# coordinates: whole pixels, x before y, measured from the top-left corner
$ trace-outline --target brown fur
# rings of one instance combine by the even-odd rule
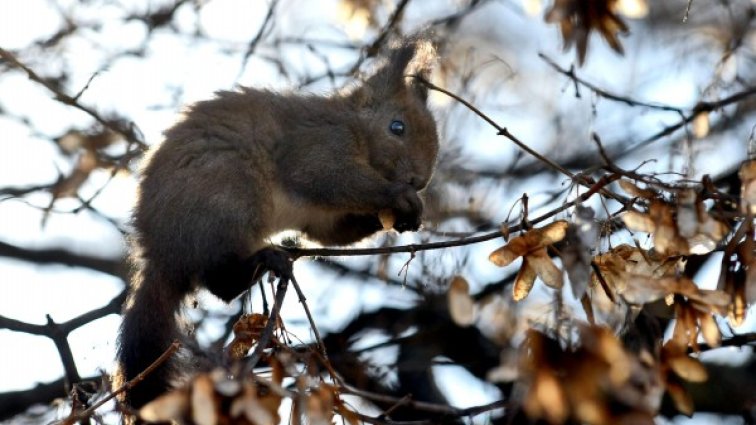
[[[215,99],[194,104],[184,119],[165,133],[165,141],[153,151],[143,170],[138,201],[134,214],[135,239],[138,267],[120,333],[118,357],[123,380],[131,379],[157,358],[180,333],[175,320],[184,298],[199,285],[228,302],[238,296],[260,275],[254,269],[271,267],[267,237],[283,230],[294,229],[323,244],[351,244],[382,229],[377,213],[388,208],[395,213],[397,230],[414,230],[419,226],[422,204],[417,194],[430,181],[439,145],[434,121],[426,106],[426,89],[405,75],[409,72],[428,73],[425,66],[408,69],[418,47],[415,42],[391,51],[388,63],[353,91],[328,97],[282,94],[249,88],[236,92],[220,92]],[[173,364],[157,369],[128,396],[132,406],[139,407],[169,388]],[[399,137],[388,129],[393,120],[403,120],[407,130]]]

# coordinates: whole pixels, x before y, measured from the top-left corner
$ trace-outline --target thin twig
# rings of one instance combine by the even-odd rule
[[[538,56],[558,72],[570,78],[576,85],[580,85],[589,89],[597,95],[603,98],[614,101],[626,104],[630,106],[637,106],[664,111],[674,112],[682,115],[683,108],[676,107],[668,105],[640,101],[626,96],[617,95],[599,87],[577,76],[575,72],[574,68],[566,69],[559,66],[558,64],[543,53],[539,53]]]
[[[123,392],[131,390],[153,372],[157,368],[170,358],[180,348],[181,344],[177,341],[174,341],[163,354],[162,354],[148,367],[131,380],[127,382],[104,398],[85,410],[60,421],[55,423],[57,425],[73,425],[74,423],[89,417],[100,407]]]
[[[380,254],[403,253],[409,253],[417,251],[423,251],[448,248],[475,244],[501,237],[503,233],[499,230],[485,234],[452,240],[419,244],[413,244],[376,248],[312,248],[308,249],[292,247],[279,247],[290,253],[293,259],[304,257],[339,256],[360,256]],[[605,175],[585,192],[573,200],[562,205],[536,218],[528,220],[530,224],[538,224],[570,208],[582,203],[598,192],[602,191],[604,187],[620,178],[620,175]],[[521,224],[508,225],[508,231],[512,233],[524,230]]]
[[[0,57],[9,63],[10,66],[23,70],[30,79],[40,84],[54,94],[57,101],[83,111],[105,127],[121,135],[131,143],[138,145],[141,149],[146,149],[147,145],[137,134],[134,130],[133,123],[130,123],[131,127],[127,128],[120,124],[116,121],[103,118],[99,113],[92,108],[79,103],[77,98],[68,95],[64,93],[19,60],[10,52],[0,47]]]
[[[328,362],[328,356],[322,339],[318,329],[313,319],[313,317],[306,302],[306,298],[297,282],[296,278],[292,274],[291,281],[294,288],[297,293],[300,304],[302,305],[305,312],[311,328],[314,334],[315,338],[317,344],[324,361]]]
[[[267,347],[271,340],[275,326],[278,321],[279,312],[287,291],[289,280],[284,277],[280,277],[273,305],[265,327],[250,358],[246,363],[244,369],[246,373],[252,372],[254,368],[260,360],[263,352]]]
[[[505,400],[499,400],[483,405],[466,408],[460,408],[448,405],[413,400],[405,397],[399,398],[367,391],[356,388],[349,385],[344,385],[339,388],[341,393],[355,395],[370,400],[393,405],[400,403],[411,407],[418,410],[440,414],[444,414],[457,417],[469,417],[507,406],[509,402]]]
[[[267,13],[262,24],[258,30],[257,34],[253,38],[248,45],[242,60],[242,64],[237,80],[244,71],[248,63],[249,59],[255,52],[259,43],[271,25],[272,19],[279,0],[272,0],[269,5]]]

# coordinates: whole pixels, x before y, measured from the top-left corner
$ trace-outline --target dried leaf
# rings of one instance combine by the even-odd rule
[[[548,421],[554,424],[559,424],[565,421],[569,413],[566,397],[557,379],[551,372],[545,371],[538,371],[532,384],[530,395],[526,399],[524,407],[529,416],[534,417],[544,417]]]
[[[503,267],[509,265],[517,258],[538,250],[561,240],[566,236],[566,231],[569,225],[566,221],[561,220],[550,224],[541,228],[532,229],[513,239],[504,246],[496,250],[489,255],[489,260],[498,266]]]
[[[700,330],[707,344],[711,347],[718,347],[721,342],[721,334],[716,322],[714,318],[711,314],[704,313],[700,313],[698,317],[700,325]]]
[[[512,382],[516,380],[520,377],[520,373],[518,365],[518,355],[512,350],[502,350],[500,357],[500,364],[496,367],[488,371],[486,375],[486,380],[490,382]]]
[[[366,32],[368,28],[376,28],[378,24],[376,17],[378,9],[381,5],[381,0],[341,0],[339,4],[339,17],[344,23],[346,27],[345,31],[352,39],[356,39],[362,36]]]
[[[214,394],[214,386],[210,376],[205,373],[196,377],[192,385],[191,396],[191,415],[194,422],[198,425],[215,425],[218,421],[218,413],[216,410],[216,406]]]
[[[701,362],[686,355],[682,355],[676,356],[667,359],[667,363],[674,372],[677,375],[683,379],[690,382],[705,382],[708,378],[708,374],[705,368]]]
[[[709,134],[710,127],[709,112],[700,112],[693,118],[692,125],[692,133],[695,138],[700,139],[705,137]]]
[[[58,181],[52,189],[53,196],[55,199],[75,196],[78,191],[81,187],[88,179],[92,171],[96,169],[98,165],[97,155],[95,151],[85,150],[79,158],[76,165],[71,174]]]
[[[622,179],[618,183],[619,185],[624,191],[632,196],[649,200],[657,199],[660,196],[657,192],[651,189],[642,189],[628,180]]]
[[[708,312],[717,312],[723,314],[726,312],[731,302],[730,296],[726,293],[718,290],[696,289],[696,292],[687,295],[690,300],[694,301],[693,305],[701,311]]]
[[[637,275],[633,275],[627,279],[626,285],[623,290],[617,291],[622,297],[626,301],[631,304],[641,305],[659,300],[668,294],[673,291],[664,285],[656,279],[652,277]]]
[[[653,220],[648,215],[635,211],[631,210],[623,214],[621,218],[627,227],[633,230],[638,231],[649,233],[653,232],[655,228],[655,224]]]
[[[662,202],[652,202],[649,208],[649,216],[653,222],[655,228],[653,232],[654,249],[662,255],[667,255],[684,254],[688,252],[688,245],[685,239],[679,236],[679,232],[677,228],[677,224],[674,219],[674,210],[672,206]]]
[[[326,384],[322,383],[319,387],[308,396],[306,402],[307,417],[311,425],[331,425],[333,416],[333,390]]]
[[[464,327],[472,325],[475,321],[474,307],[475,308],[474,302],[469,293],[469,285],[463,277],[459,276],[455,276],[450,285],[447,295],[447,299],[450,316],[457,325]]]
[[[496,250],[489,255],[489,260],[499,267],[504,267],[510,264],[518,258],[526,254],[528,250],[528,244],[522,236],[518,236],[510,241],[508,244]]]
[[[563,278],[562,271],[556,266],[547,253],[545,247],[528,255],[527,259],[530,266],[546,285],[559,290],[563,285]]]
[[[258,401],[257,390],[254,384],[248,382],[244,384],[244,390],[241,396],[234,399],[230,407],[230,413],[233,418],[243,417],[254,424],[261,425],[273,425],[279,422],[277,412],[270,412]]]
[[[739,171],[738,175],[741,182],[741,192],[740,209],[743,214],[749,214],[756,217],[756,159],[752,159],[752,160],[744,162]]]
[[[346,406],[346,404],[340,400],[337,400],[336,408],[336,412],[351,425],[359,425],[361,424],[359,415],[355,412]]]
[[[238,360],[243,358],[260,337],[263,330],[267,323],[267,316],[257,313],[253,314],[246,314],[239,318],[233,327],[234,338],[228,346],[226,352],[230,359]]]
[[[552,223],[542,228],[533,230],[540,236],[539,241],[540,246],[551,245],[564,239],[566,235],[569,225],[568,221],[560,220]]]
[[[553,6],[545,13],[545,22],[558,23],[564,42],[565,51],[574,43],[576,46],[579,64],[583,64],[586,56],[589,36],[592,30],[597,30],[614,50],[621,54],[623,50],[617,38],[617,33],[627,33],[627,26],[615,13],[616,0],[598,1],[570,0],[555,0]]]
[[[694,410],[693,401],[685,389],[678,382],[667,382],[667,390],[673,401],[678,411],[685,415],[690,416],[693,414]]]
[[[519,301],[525,298],[529,293],[534,285],[536,274],[535,270],[530,265],[527,258],[525,258],[515,280],[513,287],[513,297],[514,301]]]
[[[148,422],[168,422],[173,420],[177,420],[183,417],[188,409],[189,405],[189,396],[187,392],[183,390],[174,390],[163,395],[143,406],[139,411],[139,417]]]
[[[685,303],[676,303],[676,321],[671,340],[667,343],[672,347],[682,347],[679,349],[684,350],[692,340],[693,344],[695,342],[697,334],[696,325],[696,319],[690,309],[686,307]]]

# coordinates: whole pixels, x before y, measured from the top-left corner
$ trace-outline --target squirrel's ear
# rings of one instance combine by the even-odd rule
[[[366,85],[374,92],[384,92],[393,93],[410,88],[425,102],[427,95],[427,87],[415,77],[425,79],[429,77],[435,58],[435,50],[428,40],[413,39],[390,51],[388,62],[375,73],[372,77],[367,80]]]

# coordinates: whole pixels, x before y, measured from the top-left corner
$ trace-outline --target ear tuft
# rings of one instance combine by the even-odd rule
[[[386,91],[393,92],[410,88],[424,101],[427,97],[427,87],[414,77],[429,78],[432,68],[435,63],[436,53],[432,43],[428,39],[412,38],[389,50],[388,57],[388,62],[384,65],[367,81],[367,85],[373,89],[369,92],[378,93]]]
[[[412,80],[409,82],[409,86],[424,103],[428,96],[428,87],[420,80],[429,80],[432,69],[436,62],[437,58],[436,49],[429,39],[416,39],[411,41],[414,46],[413,56],[406,66],[404,76],[411,76]]]
[[[405,66],[404,73],[405,75],[416,76],[427,79],[430,75],[432,69],[436,62],[437,56],[435,47],[429,39],[413,39],[407,43],[412,46],[412,56]]]

